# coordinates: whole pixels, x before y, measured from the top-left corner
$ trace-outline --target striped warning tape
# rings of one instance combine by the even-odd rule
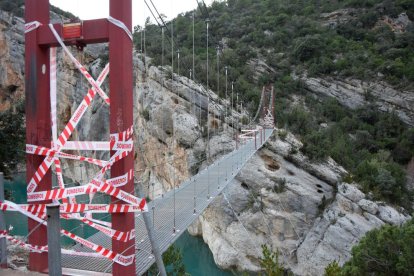
[[[135,212],[147,211],[146,201],[137,197],[118,188],[133,180],[133,169],[124,175],[105,180],[104,176],[114,163],[126,157],[133,149],[133,126],[120,133],[111,134],[110,142],[70,141],[67,145],[77,149],[93,149],[98,148],[115,151],[109,161],[105,161],[61,152],[65,146],[77,125],[85,113],[97,92],[103,98],[106,104],[110,104],[109,98],[100,87],[109,71],[109,65],[107,65],[95,81],[82,64],[78,61],[74,57],[57,34],[52,24],[48,26],[65,52],[77,68],[88,81],[92,87],[84,97],[62,132],[57,137],[56,103],[56,49],[52,48],[50,56],[51,79],[50,86],[52,129],[52,138],[51,149],[34,145],[26,145],[27,153],[46,156],[27,186],[28,202],[44,200],[61,201],[72,211],[67,213],[63,212],[62,217],[68,219],[77,219],[109,236],[113,239],[125,242],[135,237],[135,231],[124,232],[112,229],[110,223],[93,220],[92,213],[96,213],[98,208],[88,204],[89,210],[83,210],[84,217],[72,213],[77,209],[82,210],[82,205],[76,203],[75,195],[92,194],[91,201],[95,192],[103,192],[132,205],[118,204],[105,205],[106,213]],[[86,185],[78,187],[65,188],[59,157],[88,162],[102,167],[95,177]],[[71,238],[96,252],[100,255],[123,265],[132,264],[134,256],[123,256],[77,236],[63,229],[61,233]],[[3,203],[0,207],[6,209],[10,207],[45,225],[45,206],[33,204],[19,207],[10,203]],[[47,191],[35,192],[38,185],[53,163],[58,177],[59,188]],[[122,28],[126,27],[115,19],[109,21]]]
[[[44,147],[28,144],[26,144],[26,153],[31,154],[45,156],[54,156],[56,161],[59,158],[64,158],[74,160],[84,161],[92,164],[97,165],[102,167],[106,165],[107,161],[100,160],[92,158],[80,156],[75,155],[62,152],[59,152],[55,150]],[[56,167],[56,172],[58,172],[58,170]]]
[[[48,252],[48,246],[39,246],[28,244],[19,239],[16,238],[8,234],[8,232],[4,231],[0,231],[0,238],[5,238],[12,243],[18,246],[31,252],[38,253]],[[67,255],[82,256],[92,257],[99,258],[104,258],[103,256],[97,253],[85,252],[73,251],[75,250],[62,249],[62,253]]]
[[[135,238],[135,229],[131,230],[132,231],[125,232],[117,230],[112,229],[105,226],[100,225],[84,217],[77,216],[73,216],[69,214],[62,214],[61,217],[67,220],[72,220],[70,219],[78,220],[101,232],[105,235],[113,239],[113,240],[117,240],[122,242],[126,242],[134,238]]]
[[[113,204],[112,204],[60,204],[60,214],[85,213],[106,213],[104,214],[113,213],[120,213],[141,212],[145,210],[142,205]],[[18,206],[22,209],[34,214],[46,213],[47,204],[19,204]],[[0,202],[0,210],[5,211],[18,211],[11,206],[8,201]]]
[[[60,151],[77,125],[89,106],[96,93],[94,89],[89,89],[88,92],[70,119],[63,131],[59,136],[55,144],[54,143],[54,148],[56,151]],[[41,180],[44,176],[51,165],[55,156],[51,155],[43,161],[28,184],[27,189],[28,194],[32,193],[37,187]],[[102,76],[107,75],[107,71],[110,66],[107,65],[100,75]],[[101,83],[97,84],[101,86]]]
[[[45,191],[35,192],[28,194],[27,199],[28,202],[40,201],[45,200],[57,200],[69,197],[70,196],[75,196],[85,194],[90,194],[98,192],[102,192],[119,199],[123,201],[132,205],[138,205],[142,206],[143,212],[148,210],[145,199],[141,199],[133,195],[118,188],[114,187],[110,185],[105,181],[99,181],[94,178],[89,184],[77,187],[73,187],[62,189],[56,189]]]
[[[67,141],[65,145],[62,148],[62,150],[84,150],[105,151],[109,151],[110,149],[110,142],[102,141]]]
[[[25,32],[25,34],[30,32],[36,29],[42,25],[40,22],[37,21],[34,21],[26,23],[24,27],[25,27],[24,34]]]
[[[131,40],[132,42],[133,38],[132,34],[131,32],[125,24],[121,21],[110,16],[107,18],[109,22],[110,22],[116,26],[124,30],[125,32]]]
[[[116,253],[112,251],[94,243],[84,239],[66,230],[61,229],[60,233],[81,244],[90,249],[94,251],[100,255],[113,261],[123,266],[127,266],[133,263],[134,255],[126,256]],[[30,218],[46,226],[47,226],[47,222],[43,220],[37,216],[19,207],[18,205],[8,201],[7,204],[11,206],[14,209],[25,215]]]
[[[62,40],[56,31],[52,24],[49,24],[49,27],[58,42],[62,48],[69,57],[71,61],[75,64],[76,68],[78,69],[91,85],[96,92],[102,97],[106,104],[110,105],[110,100],[108,96],[106,94],[100,87],[99,83],[98,83],[93,79],[91,75],[86,69],[72,54],[63,42]]]

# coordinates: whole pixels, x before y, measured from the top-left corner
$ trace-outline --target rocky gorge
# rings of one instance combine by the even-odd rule
[[[267,244],[279,252],[284,266],[296,275],[321,275],[325,267],[334,260],[344,263],[350,256],[351,248],[370,230],[385,224],[399,225],[410,218],[409,214],[401,208],[372,200],[369,194],[361,193],[357,183],[346,183],[341,180],[346,171],[331,159],[318,163],[312,162],[298,151],[303,144],[292,134],[280,135],[284,130],[276,129],[272,138],[248,163],[236,178],[188,230],[194,235],[201,235],[212,251],[216,262],[220,267],[255,272],[260,271],[261,244]],[[171,68],[151,66],[151,59],[134,53],[134,105],[136,178],[141,182],[141,192],[150,197],[157,197],[180,183],[206,165],[206,151],[209,146],[212,160],[216,159],[235,148],[234,131],[242,117],[248,116],[247,111],[240,109],[223,115],[229,107],[229,102],[221,99],[212,91],[207,91],[199,84],[183,76],[173,75],[175,81],[171,80]],[[397,91],[382,84],[361,83],[356,80],[334,81],[308,78],[303,81],[311,93],[337,98],[343,104],[350,107],[361,106],[369,92],[383,111],[394,110],[406,124],[414,125],[414,93],[409,91]],[[0,18],[0,107],[4,111],[24,97],[24,47],[23,20],[2,12]],[[59,52],[58,75],[58,125],[61,130],[82,99],[87,84],[65,56]],[[109,137],[108,110],[101,99],[96,99],[71,139],[105,140]],[[77,57],[86,65],[95,78],[103,67],[106,45],[87,46],[84,53],[77,53]],[[66,178],[82,184],[96,173],[96,167],[65,162],[63,166]],[[206,133],[208,99],[210,99],[210,121],[211,137],[208,141]],[[91,156],[107,160],[107,153],[93,152]],[[109,85],[103,84],[106,91]]]

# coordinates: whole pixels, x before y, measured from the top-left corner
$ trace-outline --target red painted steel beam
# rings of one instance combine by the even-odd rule
[[[51,147],[51,128],[49,84],[49,49],[40,47],[37,42],[38,40],[38,34],[35,29],[25,35],[25,88],[26,106],[25,110],[26,116],[26,143],[36,145],[47,147]],[[26,22],[38,21],[44,25],[49,24],[49,0],[25,0],[25,18]],[[43,246],[47,244],[47,229],[43,225],[34,230],[38,225],[38,223],[28,218],[29,240],[30,244]],[[29,270],[43,272],[47,270],[48,266],[48,257],[47,253],[30,253],[29,260]],[[26,157],[26,179],[28,183],[45,157],[27,154]],[[48,190],[52,189],[51,174],[50,169],[38,185],[37,191]]]
[[[118,133],[127,130],[133,123],[133,77],[132,42],[128,35],[120,28],[111,23],[109,26],[109,45],[110,79],[109,83],[110,93],[110,133]],[[130,31],[132,27],[132,0],[110,0],[110,16],[123,22]],[[131,231],[134,227],[134,213],[112,214],[112,225],[113,229],[123,231]],[[134,167],[133,152],[127,156],[114,164],[111,169],[111,177],[116,177],[124,174]],[[135,238],[127,242],[112,240],[112,247],[113,251],[125,255],[135,254]],[[124,276],[135,275],[135,261],[131,265],[127,267],[114,263],[112,271],[113,275],[118,276]],[[130,193],[134,193],[134,183],[131,179],[122,189]],[[112,198],[112,202],[116,202],[116,198]],[[110,153],[113,155],[114,151]]]
[[[97,19],[93,20],[87,20],[83,21],[82,34],[82,38],[75,40],[65,41],[65,44],[70,45],[74,45],[78,43],[84,44],[103,43],[109,41],[109,23],[107,19]],[[47,24],[42,25],[44,26],[39,27],[38,32],[38,41],[39,45],[44,46],[59,46],[59,45]],[[53,24],[58,34],[62,37],[62,24]]]

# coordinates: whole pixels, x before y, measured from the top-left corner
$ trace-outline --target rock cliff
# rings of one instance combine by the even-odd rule
[[[411,217],[404,211],[381,202],[374,202],[358,189],[356,182],[352,184],[341,182],[341,177],[346,171],[331,159],[323,163],[317,164],[309,162],[307,158],[293,150],[302,144],[290,134],[285,141],[274,135],[262,149],[249,161],[236,178],[189,230],[193,235],[201,235],[212,250],[216,263],[223,268],[233,268],[252,271],[260,271],[258,256],[262,255],[260,245],[265,244],[279,251],[285,267],[298,275],[322,275],[325,267],[334,260],[342,264],[350,258],[351,249],[368,231],[384,224],[400,225]]]
[[[399,116],[402,121],[411,126],[414,126],[414,91],[405,91],[397,90],[384,82],[368,82],[355,79],[345,79],[323,78],[312,78],[304,76],[300,77],[295,76],[303,82],[306,90],[318,96],[327,97],[334,97],[342,104],[352,109],[358,108],[368,104],[375,104],[380,111],[387,112],[394,112]]]

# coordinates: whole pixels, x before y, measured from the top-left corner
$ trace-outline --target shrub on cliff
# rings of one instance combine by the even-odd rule
[[[352,252],[352,258],[342,267],[342,275],[399,275],[412,275],[414,268],[414,219],[401,226],[402,227],[386,225],[381,228],[370,231],[366,235],[357,246],[353,247]]]

